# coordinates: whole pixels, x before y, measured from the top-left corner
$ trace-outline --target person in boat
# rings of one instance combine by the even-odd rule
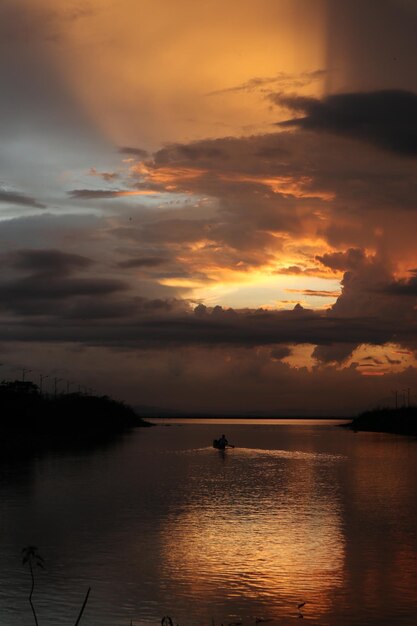
[[[221,448],[226,448],[227,444],[228,446],[228,441],[224,434],[222,434],[220,439],[218,439],[218,446]]]

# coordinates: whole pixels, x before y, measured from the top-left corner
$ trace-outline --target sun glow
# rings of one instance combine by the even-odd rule
[[[301,303],[305,308],[320,309],[326,308],[335,302],[339,294],[339,282],[335,279],[323,279],[319,277],[289,276],[279,276],[259,271],[246,273],[228,273],[227,280],[219,281],[217,280],[194,289],[190,298],[203,302],[210,307],[219,304],[223,306],[249,308],[284,309],[293,308],[295,303]],[[289,297],[290,290],[301,295],[296,299]],[[327,297],[323,297],[322,291],[328,291]]]
[[[60,75],[66,77],[68,93],[102,134],[118,145],[131,145],[139,142],[148,149],[159,148],[161,137],[167,142],[217,136],[251,134],[256,130],[271,131],[278,115],[265,100],[265,91],[287,89],[318,95],[324,90],[324,78],[313,73],[325,65],[325,8],[322,0],[310,7],[309,3],[284,0],[259,0],[256,7],[250,2],[241,2],[237,12],[235,3],[226,3],[219,0],[203,3],[179,0],[172,5],[164,0],[125,0],[123,12],[112,0],[92,0],[83,20],[66,20],[66,32],[54,54],[54,62]],[[60,11],[60,6],[50,0],[37,0],[37,4],[45,10]],[[241,100],[242,90],[245,95],[245,107]]]
[[[177,251],[177,246],[173,244],[172,250],[180,267],[188,273],[188,277],[161,277],[157,280],[161,285],[188,289],[187,297],[210,306],[218,305],[232,307],[280,309],[293,308],[294,304],[299,303],[305,308],[318,309],[326,309],[336,302],[341,293],[340,283],[343,273],[326,268],[315,257],[331,249],[321,238],[303,238],[293,239],[283,232],[270,232],[270,248],[260,253],[254,246],[243,251],[228,246],[209,237],[209,226],[205,226],[208,236],[183,245]]]

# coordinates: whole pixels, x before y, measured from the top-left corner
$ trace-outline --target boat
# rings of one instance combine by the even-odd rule
[[[213,448],[220,450],[224,450],[227,448],[234,448],[235,446],[227,442],[222,441],[221,439],[214,439],[213,442]]]

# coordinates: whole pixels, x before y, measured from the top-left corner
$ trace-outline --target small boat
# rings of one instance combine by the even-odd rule
[[[221,450],[225,450],[227,448],[235,448],[235,446],[231,444],[220,439],[214,439],[213,442],[213,448]]]

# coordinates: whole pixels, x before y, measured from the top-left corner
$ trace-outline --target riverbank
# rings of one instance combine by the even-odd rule
[[[392,408],[379,408],[364,412],[357,416],[352,421],[347,427],[355,431],[381,432],[406,435],[417,436],[417,407],[411,405],[410,407]]]
[[[52,447],[61,449],[90,446],[110,440],[133,428],[151,426],[151,424],[142,419],[130,406],[106,396],[98,396],[75,393],[53,396],[41,394],[37,386],[30,382],[13,381],[0,383],[0,446],[3,451],[26,453]]]

